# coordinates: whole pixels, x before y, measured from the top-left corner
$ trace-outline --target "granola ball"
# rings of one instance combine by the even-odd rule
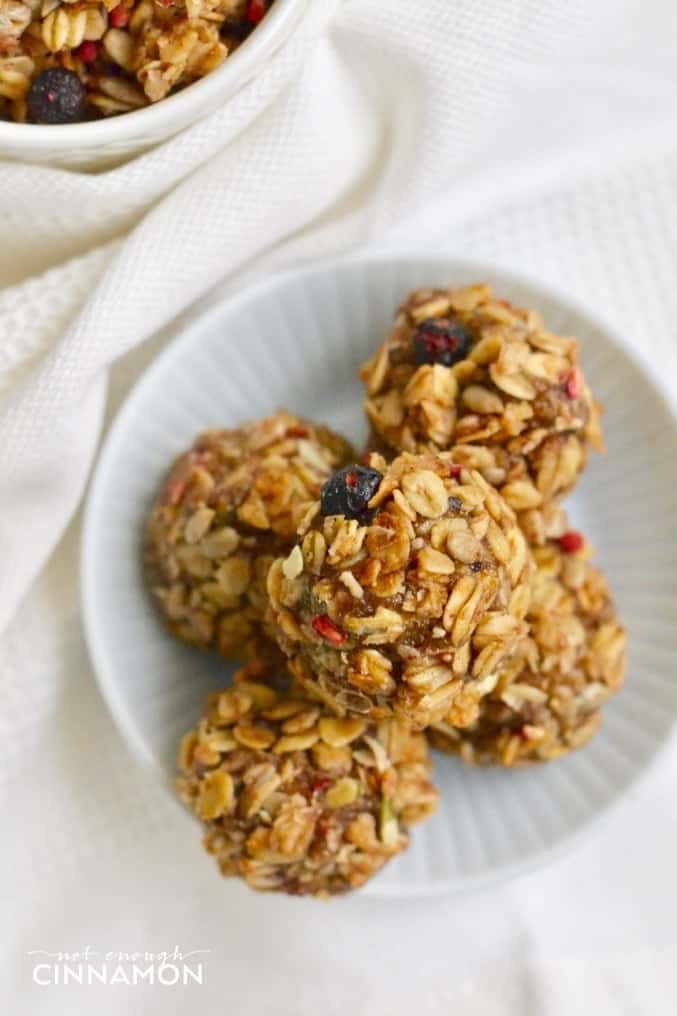
[[[146,529],[145,561],[148,583],[173,635],[202,648],[211,648],[228,658],[248,658],[260,651],[268,633],[263,619],[266,608],[266,575],[271,562],[294,545],[297,526],[332,472],[350,457],[352,451],[344,440],[324,427],[316,426],[281,410],[272,416],[233,430],[211,430],[198,436],[189,450],[177,459],[151,510]]]
[[[438,795],[430,780],[430,764],[425,738],[394,719],[372,723],[360,718],[338,718],[322,704],[289,691],[280,691],[258,678],[256,665],[237,674],[234,686],[209,698],[198,726],[182,739],[179,762],[183,775],[178,782],[179,795],[204,824],[206,850],[214,856],[223,875],[243,878],[254,889],[324,897],[360,887],[391,858],[407,846],[407,827],[434,812]]]
[[[528,510],[571,489],[586,460],[588,447],[601,448],[598,410],[578,364],[576,340],[548,333],[536,311],[524,310],[494,296],[486,284],[457,289],[413,291],[401,305],[389,335],[360,372],[368,394],[364,405],[374,434],[373,448],[380,442],[398,451],[455,450],[455,461],[478,467],[515,510]],[[481,462],[472,461],[479,445]]]
[[[624,670],[625,633],[616,614],[603,576],[590,562],[591,548],[580,533],[567,529],[559,539],[533,549],[536,567],[528,616],[529,634],[519,646],[513,658],[499,669],[496,686],[481,703],[479,719],[470,727],[461,731],[444,722],[429,730],[429,740],[436,748],[459,755],[467,763],[518,766],[553,759],[585,744],[600,726],[600,707],[621,686]]]
[[[270,8],[274,0],[76,0],[0,0],[0,119],[43,124],[72,123],[131,111],[155,102],[208,74],[226,59],[256,27]]]
[[[290,659],[290,669],[302,686],[319,696],[339,714],[379,718],[395,714],[421,728],[449,714],[459,726],[473,721],[484,690],[493,685],[495,670],[527,630],[523,620],[528,606],[530,561],[526,543],[510,508],[480,474],[452,462],[449,456],[402,454],[389,465],[377,454],[370,455],[368,469],[380,476],[360,515],[354,502],[350,514],[326,514],[335,504],[336,477],[329,481],[300,531],[300,543],[273,564],[268,577],[271,612],[280,646]],[[357,467],[342,472],[346,483],[358,489]]]

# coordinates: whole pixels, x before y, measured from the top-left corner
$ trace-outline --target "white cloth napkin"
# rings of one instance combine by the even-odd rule
[[[94,689],[80,630],[75,582],[77,521],[71,525],[99,440],[111,367],[109,413],[180,314],[256,273],[363,243],[474,254],[533,272],[602,307],[677,394],[674,322],[677,318],[677,141],[674,131],[676,9],[668,0],[572,0],[379,0],[310,0],[297,35],[226,108],[129,165],[95,176],[0,164],[0,317],[0,629],[8,625],[0,649],[0,711],[6,820],[0,855],[2,902],[0,917],[12,1012],[177,1012],[226,1004],[238,1013],[447,1013],[453,1006],[465,1013],[672,1013],[677,995],[677,889],[672,872],[677,830],[669,805],[677,764],[674,752],[645,786],[587,845],[556,867],[479,897],[393,907],[360,899],[327,907],[254,897],[219,881],[196,854],[195,833],[127,756]],[[168,994],[148,988],[42,989],[31,983],[28,949],[82,949],[88,942],[96,949],[210,948],[206,984]]]

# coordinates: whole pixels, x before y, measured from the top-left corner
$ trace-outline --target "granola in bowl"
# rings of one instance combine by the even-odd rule
[[[272,619],[279,643],[298,682],[340,715],[367,716],[376,719],[394,714],[420,728],[449,715],[461,726],[474,721],[480,700],[494,685],[496,669],[526,632],[524,617],[528,608],[530,560],[524,538],[511,509],[479,473],[454,463],[448,455],[412,455],[405,452],[389,465],[377,454],[370,455],[367,466],[347,466],[325,483],[320,499],[310,508],[300,530],[300,540],[286,556],[277,558],[267,575]]]
[[[401,304],[390,333],[360,372],[366,389],[365,409],[377,442],[399,451],[446,450],[455,446],[467,449],[468,456],[481,447],[485,475],[518,511],[569,492],[585,464],[589,447],[601,450],[599,411],[579,366],[576,341],[547,331],[539,315],[495,297],[488,286],[480,284],[457,289],[417,289]]]
[[[351,457],[350,445],[329,429],[311,424],[283,410],[269,417],[233,430],[210,430],[198,436],[189,450],[177,458],[152,508],[146,526],[144,558],[147,583],[173,635],[203,649],[214,649],[227,658],[248,658],[264,651],[276,655],[264,617],[267,607],[266,584],[267,570],[274,559],[294,545],[297,527],[332,472]]]
[[[249,35],[266,14],[274,0],[0,0],[0,119],[41,124],[75,123],[131,111],[156,102],[199,79],[218,67]]]
[[[322,704],[289,689],[280,690],[268,679],[267,666],[255,663],[237,673],[233,686],[209,697],[198,725],[183,737],[178,760],[182,774],[176,785],[181,798],[203,823],[205,849],[214,856],[222,875],[242,878],[252,889],[326,897],[360,887],[408,844],[408,827],[434,812],[438,795],[430,779],[430,763],[425,738],[392,718],[374,724],[360,718],[338,718]]]
[[[603,575],[590,563],[591,546],[579,532],[567,528],[558,539],[551,539],[541,546],[532,548],[536,566],[528,615],[529,633],[510,660],[500,668],[496,686],[481,704],[477,721],[462,731],[449,722],[436,723],[428,732],[430,744],[441,750],[455,754],[469,764],[496,764],[511,767],[552,760],[587,743],[601,725],[601,707],[621,686],[624,673],[625,632],[619,622]]]

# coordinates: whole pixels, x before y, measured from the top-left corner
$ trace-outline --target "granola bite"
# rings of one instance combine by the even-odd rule
[[[155,102],[208,74],[226,59],[256,27],[270,8],[274,0],[0,0],[0,119],[41,124],[75,123],[130,111]]]
[[[147,522],[144,557],[147,582],[173,635],[201,648],[214,649],[227,658],[248,658],[264,650],[269,630],[264,621],[267,571],[272,561],[294,545],[297,526],[333,471],[353,454],[347,442],[326,428],[313,425],[283,410],[237,429],[205,431],[175,462],[156,499]],[[271,643],[266,651],[274,653]]]
[[[361,718],[337,718],[321,703],[289,691],[280,691],[260,677],[261,668],[256,664],[236,675],[234,686],[210,697],[197,727],[186,734],[181,743],[179,763],[182,774],[177,783],[178,794],[205,826],[204,848],[214,856],[223,875],[241,877],[252,889],[325,897],[360,887],[408,844],[407,827],[434,812],[438,795],[430,780],[430,762],[424,736],[413,732],[394,718],[372,724]]]
[[[420,728],[449,715],[460,727],[475,720],[480,699],[495,682],[496,669],[527,631],[523,619],[528,608],[530,556],[513,512],[480,474],[452,462],[448,455],[415,455],[404,453],[387,466],[381,457],[372,453],[366,466],[351,466],[328,480],[299,531],[301,541],[284,557],[277,558],[268,574],[268,589],[278,641],[298,682],[340,715],[380,718],[395,714]]]
[[[460,731],[445,721],[428,730],[429,742],[438,749],[459,755],[465,762],[513,767],[554,759],[585,744],[599,728],[603,703],[621,687],[624,671],[625,634],[614,609],[605,580],[590,562],[591,548],[580,533],[567,529],[560,537],[532,550],[536,565],[532,586],[531,605],[527,616],[530,631],[510,661],[499,669],[497,685],[481,703],[479,718],[471,727]]]
[[[401,305],[389,335],[360,372],[367,394],[364,406],[374,434],[373,448],[380,442],[397,451],[454,450],[456,460],[480,470],[516,511],[528,510],[571,489],[585,464],[589,446],[601,451],[599,412],[578,364],[576,340],[548,333],[536,311],[522,309],[494,296],[487,285],[475,285],[457,289],[423,289],[412,292]]]

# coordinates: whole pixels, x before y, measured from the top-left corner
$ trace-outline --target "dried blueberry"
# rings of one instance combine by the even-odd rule
[[[85,118],[86,102],[85,88],[76,74],[63,68],[55,67],[40,72],[33,81],[27,96],[27,114],[30,121],[37,124],[62,124],[78,122]]]
[[[352,465],[334,473],[324,484],[321,491],[321,511],[324,516],[341,515],[353,519],[361,519],[366,515],[368,503],[381,482],[382,474],[375,469],[359,465]]]
[[[472,340],[471,334],[461,325],[447,318],[426,319],[419,324],[413,336],[414,363],[418,366],[425,364],[437,364],[449,366],[465,358]]]

